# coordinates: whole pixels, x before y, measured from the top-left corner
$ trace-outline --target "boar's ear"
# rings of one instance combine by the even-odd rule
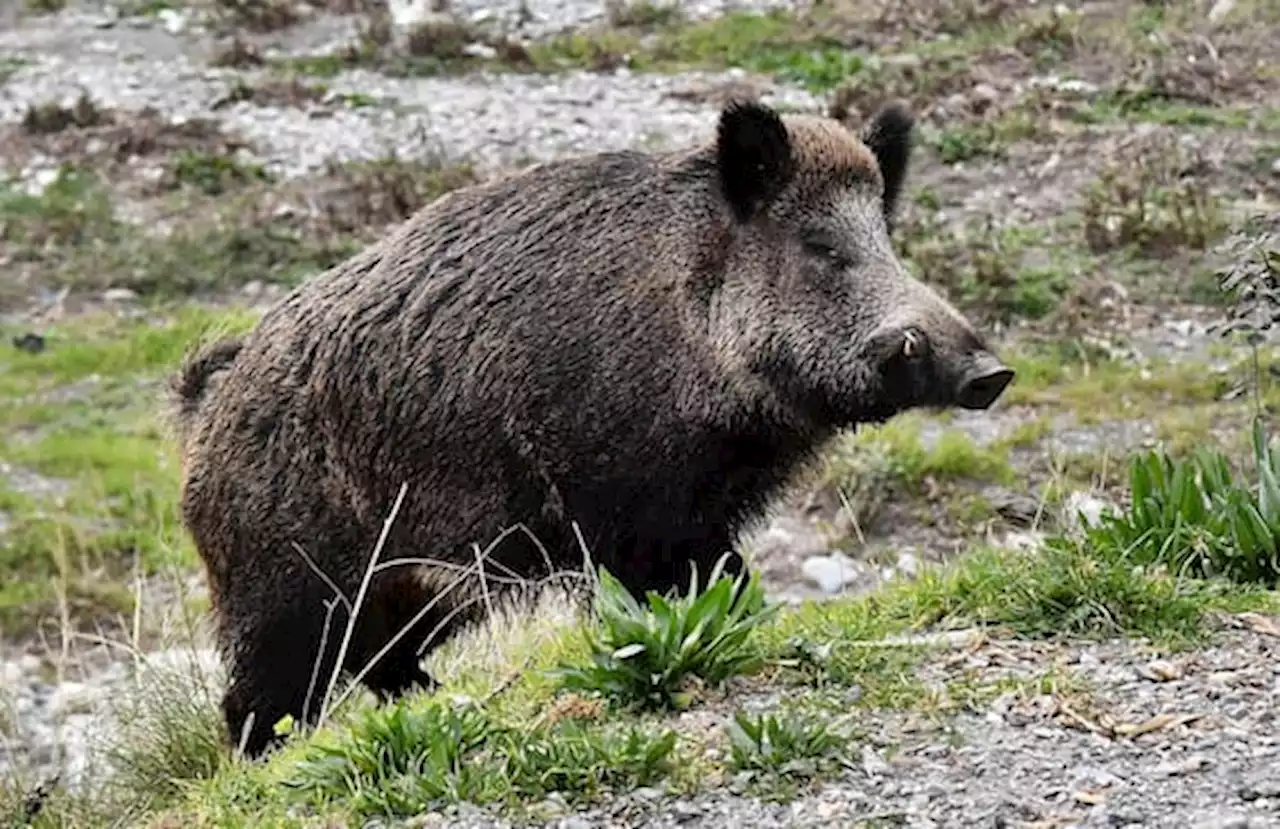
[[[739,221],[748,221],[781,192],[791,177],[794,165],[790,137],[779,115],[772,109],[754,101],[736,101],[728,104],[721,113],[717,135],[717,161],[721,190]]]
[[[912,147],[912,135],[915,119],[907,104],[901,101],[895,101],[885,105],[876,112],[863,128],[862,139],[876,158],[884,183],[883,210],[886,223],[892,231],[898,201],[902,191]]]

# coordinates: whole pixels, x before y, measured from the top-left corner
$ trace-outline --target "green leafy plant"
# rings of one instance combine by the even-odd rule
[[[690,701],[683,684],[693,676],[710,685],[719,685],[732,676],[753,671],[760,663],[759,653],[747,642],[751,632],[776,611],[776,605],[766,605],[758,576],[742,574],[736,580],[722,574],[727,555],[717,562],[708,579],[708,588],[698,595],[696,567],[687,596],[668,599],[651,590],[647,595],[647,607],[641,606],[622,584],[605,569],[600,567],[600,586],[595,605],[599,631],[588,630],[587,635],[592,652],[590,665],[561,665],[556,672],[564,688],[599,693],[618,702],[656,708],[682,708]]]
[[[321,799],[346,798],[357,812],[364,814],[413,815],[442,803],[463,800],[485,800],[485,788],[498,782],[480,765],[463,761],[472,752],[484,746],[494,729],[483,710],[472,705],[456,706],[438,702],[419,711],[400,706],[367,710],[344,737],[335,742],[312,741],[288,785]]]
[[[835,755],[845,742],[844,736],[831,729],[827,724],[794,716],[780,718],[771,714],[752,717],[744,712],[737,712],[731,722],[725,726],[730,742],[730,764],[736,771],[752,770],[791,775],[809,776],[817,770],[816,761]]]
[[[261,165],[243,163],[231,156],[209,154],[182,149],[176,155],[169,173],[176,185],[193,187],[210,196],[217,196],[254,181],[269,181],[269,176]]]
[[[1139,454],[1130,460],[1131,504],[1127,510],[1105,514],[1098,527],[1090,531],[1090,540],[1123,551],[1138,564],[1163,563],[1176,572],[1202,577],[1225,577],[1236,581],[1274,583],[1280,576],[1280,460],[1261,418],[1255,418],[1251,435],[1256,482],[1238,481],[1225,454],[1205,448],[1187,458],[1174,460],[1158,450]]]
[[[519,795],[541,798],[552,792],[589,796],[603,789],[629,789],[650,784],[669,771],[669,759],[677,741],[677,733],[669,728],[654,734],[638,726],[630,726],[624,731],[617,729],[602,729],[570,719],[552,728],[530,733],[515,731],[504,732],[497,742],[497,751],[502,757],[502,775]]]

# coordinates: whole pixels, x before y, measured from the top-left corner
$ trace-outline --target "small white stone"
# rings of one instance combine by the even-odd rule
[[[1074,530],[1096,526],[1100,523],[1103,513],[1112,508],[1110,503],[1091,494],[1077,491],[1069,494],[1062,507],[1064,517],[1069,526]]]
[[[136,293],[128,288],[118,287],[108,289],[102,293],[102,297],[104,301],[111,302],[129,302],[136,299]]]
[[[805,559],[801,569],[805,577],[816,584],[827,594],[838,594],[845,585],[855,582],[861,574],[862,569],[860,565],[842,553],[838,552],[823,556],[811,556]]]

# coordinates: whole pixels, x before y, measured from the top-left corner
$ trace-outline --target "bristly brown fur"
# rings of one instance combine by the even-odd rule
[[[612,152],[552,162],[457,191],[425,207],[380,242],[299,287],[263,317],[252,335],[203,349],[183,366],[173,387],[184,428],[182,517],[205,564],[231,682],[222,704],[231,735],[254,715],[246,750],[263,752],[281,715],[300,717],[314,663],[326,679],[334,668],[348,612],[340,600],[322,653],[317,653],[334,586],[352,600],[401,485],[408,488],[341,668],[356,672],[506,528],[524,525],[495,547],[484,571],[533,581],[581,565],[585,551],[634,593],[688,587],[691,566],[704,578],[795,472],[839,429],[920,405],[946,404],[981,340],[954,309],[908,274],[893,253],[883,216],[902,184],[900,131],[887,129],[874,147],[834,121],[808,116],[783,116],[755,103],[726,108],[711,142],[671,153]],[[417,646],[438,625],[443,637],[483,613],[485,601],[449,618],[478,592],[474,581],[431,608],[364,680],[385,697],[432,683],[419,665]],[[913,329],[913,357],[901,352],[904,329]],[[393,558],[443,562],[392,567]],[[745,566],[735,552],[728,573]]]
[[[170,419],[176,426],[180,445],[184,445],[188,436],[190,423],[195,416],[205,395],[213,375],[229,368],[243,348],[243,337],[224,337],[199,347],[186,357],[168,383],[168,394]]]

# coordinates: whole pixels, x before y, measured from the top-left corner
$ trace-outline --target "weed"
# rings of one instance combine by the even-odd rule
[[[25,58],[18,56],[0,54],[0,84],[2,84],[23,68],[29,65],[29,61]]]
[[[248,68],[262,66],[265,62],[260,49],[237,35],[219,45],[210,62],[214,67],[231,68]]]
[[[830,728],[827,724],[793,715],[780,718],[769,713],[753,717],[742,711],[736,713],[726,729],[730,744],[730,766],[737,771],[755,770],[786,775],[811,776],[817,772],[817,761],[834,755],[846,742],[845,737]]]
[[[971,622],[1004,626],[1021,635],[1037,637],[1067,635],[1106,637],[1134,632],[1157,639],[1176,640],[1200,637],[1203,613],[1231,591],[1223,584],[1176,578],[1160,565],[1141,566],[1123,556],[1125,551],[1114,546],[1096,547],[1086,539],[1052,535],[1033,556],[1007,551],[976,551],[968,555],[961,565],[947,572],[923,572],[903,595],[897,612],[905,612],[919,624]]]
[[[309,103],[321,100],[328,92],[328,88],[321,84],[308,84],[295,77],[283,78],[264,78],[255,85],[251,85],[238,78],[225,95],[213,103],[211,108],[217,110],[241,102],[249,102],[259,106],[286,106],[301,107]]]
[[[66,7],[66,0],[25,0],[25,6],[30,12],[47,14],[59,12]]]
[[[998,138],[995,125],[985,122],[973,127],[964,127],[956,129],[943,130],[931,136],[931,143],[940,160],[945,164],[952,164],[982,158],[1002,158],[1006,150]]]
[[[1198,160],[1186,158],[1176,147],[1158,146],[1140,151],[1135,158],[1109,164],[1087,191],[1083,209],[1083,224],[1086,243],[1093,252],[1100,252],[1117,248],[1128,248],[1144,256],[1161,257],[1181,248],[1204,249],[1221,235],[1226,227],[1220,201],[1194,173]]]
[[[119,239],[123,229],[114,214],[108,195],[95,176],[68,164],[60,166],[54,179],[37,195],[14,189],[0,190],[0,239],[16,244],[19,248],[18,256],[25,259],[62,258],[67,255],[67,248],[98,243],[108,243]]]
[[[168,175],[174,187],[192,187],[209,196],[219,196],[231,189],[256,181],[269,181],[270,177],[261,165],[242,162],[231,156],[211,154],[185,149],[179,150],[169,164]]]
[[[499,784],[490,770],[466,761],[467,756],[484,745],[495,726],[481,709],[473,705],[452,706],[446,703],[435,703],[415,711],[405,706],[365,709],[348,733],[337,741],[314,740],[285,784],[317,799],[346,798],[357,813],[369,815],[413,815],[446,801],[485,799],[493,796],[493,787]]]
[[[961,307],[1007,324],[1017,318],[1033,320],[1042,318],[1054,311],[1067,295],[1073,282],[1072,273],[1075,264],[1068,253],[1051,249],[1041,231],[1012,226],[998,227],[993,215],[968,220],[961,228],[946,227],[926,213],[904,226],[900,244],[906,264],[923,280],[938,285]],[[1033,259],[1038,260],[1034,265],[1024,264]]]
[[[204,670],[197,660],[191,658],[191,665],[184,669],[145,667],[141,669],[136,686],[112,707],[117,729],[99,753],[110,771],[104,780],[98,796],[114,799],[118,805],[141,804],[152,809],[171,803],[183,794],[191,781],[211,779],[230,758],[224,735],[222,714]]]
[[[651,784],[670,771],[672,754],[678,739],[676,731],[667,729],[655,734],[640,726],[602,729],[574,720],[567,720],[557,725],[532,731],[506,730],[494,742],[493,750],[500,757],[502,774],[515,794],[528,798],[542,798],[553,792],[567,794],[576,798],[590,798],[605,789],[624,791]]]
[[[108,111],[100,107],[87,92],[83,90],[70,107],[54,102],[28,105],[22,121],[23,129],[30,134],[47,134],[56,133],[72,127],[84,129],[112,122],[112,116]]]
[[[297,10],[297,5],[289,0],[215,0],[216,6],[224,23],[232,27],[261,32],[274,31],[292,26],[300,20]]]
[[[654,28],[673,25],[683,18],[683,11],[678,2],[665,4],[655,3],[650,0],[605,0],[606,18],[612,26],[620,28]]]
[[[1089,539],[1096,547],[1117,550],[1140,566],[1159,562],[1177,573],[1275,584],[1280,575],[1280,461],[1260,419],[1255,419],[1252,436],[1258,484],[1247,486],[1236,480],[1227,458],[1222,453],[1203,448],[1190,458],[1174,461],[1161,452],[1148,452],[1135,456],[1130,463],[1131,506],[1125,511],[1103,515],[1101,526],[1090,530]]]
[[[591,797],[605,789],[624,790],[651,783],[668,772],[677,734],[669,729],[656,734],[642,727],[601,728],[573,721],[521,729],[501,725],[476,705],[465,702],[455,706],[434,699],[423,708],[366,709],[345,736],[335,741],[312,741],[286,784],[314,801],[344,799],[358,815],[406,816],[460,801],[487,803],[515,796],[539,798],[556,791],[576,799]]]
[[[668,599],[650,590],[647,608],[641,607],[620,582],[601,567],[600,586],[595,605],[600,630],[586,632],[592,649],[590,666],[563,664],[557,672],[563,688],[598,693],[616,702],[663,708],[686,707],[691,697],[683,686],[693,677],[715,687],[734,675],[750,672],[759,665],[759,657],[748,644],[749,634],[775,612],[777,605],[766,606],[757,573],[743,574],[737,580],[721,575],[728,555],[719,560],[709,576],[707,589],[698,595],[695,572],[687,596]]]
[[[407,160],[393,156],[370,161],[358,161],[329,165],[323,175],[323,190],[315,200],[323,214],[322,223],[330,232],[355,233],[372,229],[379,230],[404,219],[445,193],[476,182],[476,175],[471,165],[449,163],[439,159]]]
[[[1273,237],[1265,235],[1246,248],[1238,237],[1226,246],[1236,259],[1221,270],[1221,288],[1234,302],[1228,321],[1220,330],[1228,334],[1243,334],[1252,354],[1256,408],[1250,436],[1255,481],[1241,482],[1225,454],[1202,446],[1192,456],[1175,461],[1161,451],[1141,453],[1130,460],[1131,506],[1118,514],[1104,515],[1101,525],[1090,533],[1093,542],[1120,550],[1139,563],[1160,562],[1177,572],[1275,585],[1280,576],[1280,457],[1263,421],[1263,378],[1257,350],[1277,321],[1280,296],[1280,250],[1273,247]]]

